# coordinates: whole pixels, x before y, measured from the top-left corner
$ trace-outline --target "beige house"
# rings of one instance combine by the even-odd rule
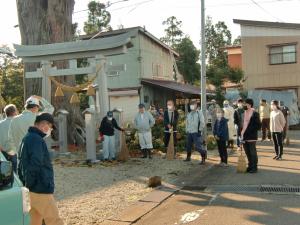
[[[300,54],[300,24],[257,21],[241,20],[234,19],[233,22],[241,25],[242,57],[242,68],[244,72],[244,88],[247,90],[259,89],[270,90],[295,90],[298,97],[298,103],[300,99]]]

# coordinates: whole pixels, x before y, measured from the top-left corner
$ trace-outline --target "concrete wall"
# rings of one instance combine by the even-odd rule
[[[117,108],[123,110],[123,116],[124,124],[119,125],[121,126],[125,126],[127,122],[128,123],[132,123],[135,116],[138,111],[139,97],[140,96],[136,95],[134,96],[116,96],[110,97],[110,101],[111,109]]]

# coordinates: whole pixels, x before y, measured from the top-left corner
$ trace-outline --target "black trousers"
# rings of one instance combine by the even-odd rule
[[[282,156],[283,152],[283,133],[281,132],[272,132],[272,137],[274,145],[276,155],[280,157]]]
[[[246,154],[248,161],[248,169],[251,170],[257,170],[258,157],[257,154],[256,145],[256,141],[252,142],[246,142],[243,144],[244,150]]]
[[[164,132],[164,144],[167,149],[169,143],[171,134],[168,132]],[[174,147],[175,147],[177,143],[177,139],[176,136],[177,132],[173,132],[174,142]]]
[[[221,163],[222,162],[227,164],[228,160],[228,156],[227,149],[226,141],[218,140],[217,142],[219,154],[221,159]]]
[[[266,119],[262,119],[262,139],[265,140],[267,136],[270,140],[271,139],[270,126],[270,118],[264,118]]]

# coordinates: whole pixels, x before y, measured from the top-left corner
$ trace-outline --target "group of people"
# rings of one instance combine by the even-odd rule
[[[43,219],[49,225],[59,225],[64,223],[59,216],[53,195],[54,191],[54,173],[45,139],[50,135],[52,130],[55,126],[52,114],[54,109],[47,101],[38,96],[32,96],[25,102],[25,109],[19,116],[16,106],[11,103],[4,108],[6,118],[0,122],[0,151],[12,164],[14,171],[18,174],[20,179],[30,192],[31,208],[31,225],[40,225]],[[227,147],[233,145],[234,136],[239,148],[243,147],[248,159],[247,173],[256,173],[258,160],[256,148],[256,143],[258,139],[258,132],[262,127],[262,141],[273,138],[275,153],[274,159],[281,160],[283,153],[283,142],[287,125],[288,108],[279,106],[279,101],[273,100],[270,106],[262,99],[257,113],[252,99],[238,99],[236,110],[231,107],[228,101],[224,101],[223,108],[219,107],[214,100],[209,111],[216,113],[212,118],[213,134],[217,142],[221,160],[220,165],[226,166],[228,162]],[[202,132],[206,124],[203,114],[196,101],[191,101],[189,105],[190,110],[186,117],[186,132],[187,136],[186,145],[186,162],[191,161],[192,149],[194,145],[201,156],[201,164],[205,164],[207,153],[203,146]],[[151,129],[155,123],[155,119],[151,112],[145,109],[145,105],[142,103],[138,105],[138,112],[134,119],[134,125],[137,130],[142,157],[151,159],[153,146]],[[114,143],[115,129],[124,132],[113,117],[113,112],[109,111],[102,121],[99,129],[100,135],[103,140],[103,156],[105,161],[116,160],[116,153]],[[173,100],[168,100],[165,112],[160,111],[160,116],[163,120],[164,126],[164,142],[166,149],[169,144],[171,135],[174,135],[174,143],[176,147],[176,137],[179,115]]]
[[[4,109],[6,118],[0,122],[0,150],[6,159],[12,163],[13,169],[23,183],[29,190],[31,208],[30,213],[30,225],[41,225],[43,221],[48,225],[63,225],[63,222],[59,215],[58,209],[53,195],[54,191],[54,175],[53,168],[45,139],[50,136],[52,130],[55,126],[52,114],[55,109],[46,100],[38,96],[32,96],[26,100],[25,109],[20,115],[15,105],[11,104],[7,105]]]
[[[224,101],[224,108],[215,107],[216,111],[215,110],[216,119],[213,123],[213,133],[217,143],[221,160],[220,165],[227,166],[227,162],[228,158],[227,149],[230,145],[233,145],[232,141],[234,136],[236,136],[236,143],[239,151],[243,145],[248,161],[248,165],[247,172],[252,173],[256,173],[258,160],[256,148],[256,143],[258,139],[258,131],[262,128],[262,141],[265,141],[267,136],[270,140],[273,139],[275,153],[274,160],[282,160],[283,150],[283,142],[286,136],[287,122],[287,117],[289,113],[288,108],[281,103],[281,108],[280,103],[276,100],[271,101],[271,107],[267,103],[265,99],[261,100],[258,112],[254,109],[253,104],[254,104],[252,99],[238,99],[236,109],[234,109],[230,106],[228,100]],[[236,133],[233,135],[233,131]]]
[[[200,110],[196,101],[192,101],[190,104],[190,111],[186,117],[187,146],[186,144],[187,156],[185,161],[191,161],[192,149],[193,145],[195,145],[195,149],[201,154],[201,164],[204,164],[207,156],[206,151],[203,147],[202,132],[205,125],[204,117],[202,111]],[[140,103],[138,106],[138,112],[134,119],[134,127],[136,128],[138,136],[140,148],[142,153],[142,158],[152,158],[152,151],[153,147],[151,130],[155,123],[155,119],[152,110],[147,111],[144,103]],[[106,117],[103,118],[99,129],[100,135],[103,140],[104,161],[111,161],[115,160],[114,131],[116,129],[123,131],[125,130],[119,126],[113,117],[113,112],[108,112]],[[179,114],[175,107],[174,100],[168,100],[167,103],[166,110],[162,112],[160,116],[164,124],[164,143],[166,150],[169,144],[171,135],[173,135],[174,145],[176,146],[177,140],[176,136],[177,132],[177,127],[179,118]],[[175,146],[174,156],[176,155],[176,148]]]

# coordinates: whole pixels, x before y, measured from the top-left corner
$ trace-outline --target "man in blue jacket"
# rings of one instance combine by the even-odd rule
[[[64,225],[63,221],[60,219],[58,209],[53,196],[54,190],[54,176],[53,167],[50,158],[46,143],[45,144],[44,138],[50,135],[54,125],[54,120],[51,114],[47,113],[42,113],[36,117],[34,125],[28,129],[28,132],[21,142],[20,150],[19,176],[25,186],[29,189],[30,193],[31,211],[30,209],[31,225],[41,225],[43,219],[47,225]]]

